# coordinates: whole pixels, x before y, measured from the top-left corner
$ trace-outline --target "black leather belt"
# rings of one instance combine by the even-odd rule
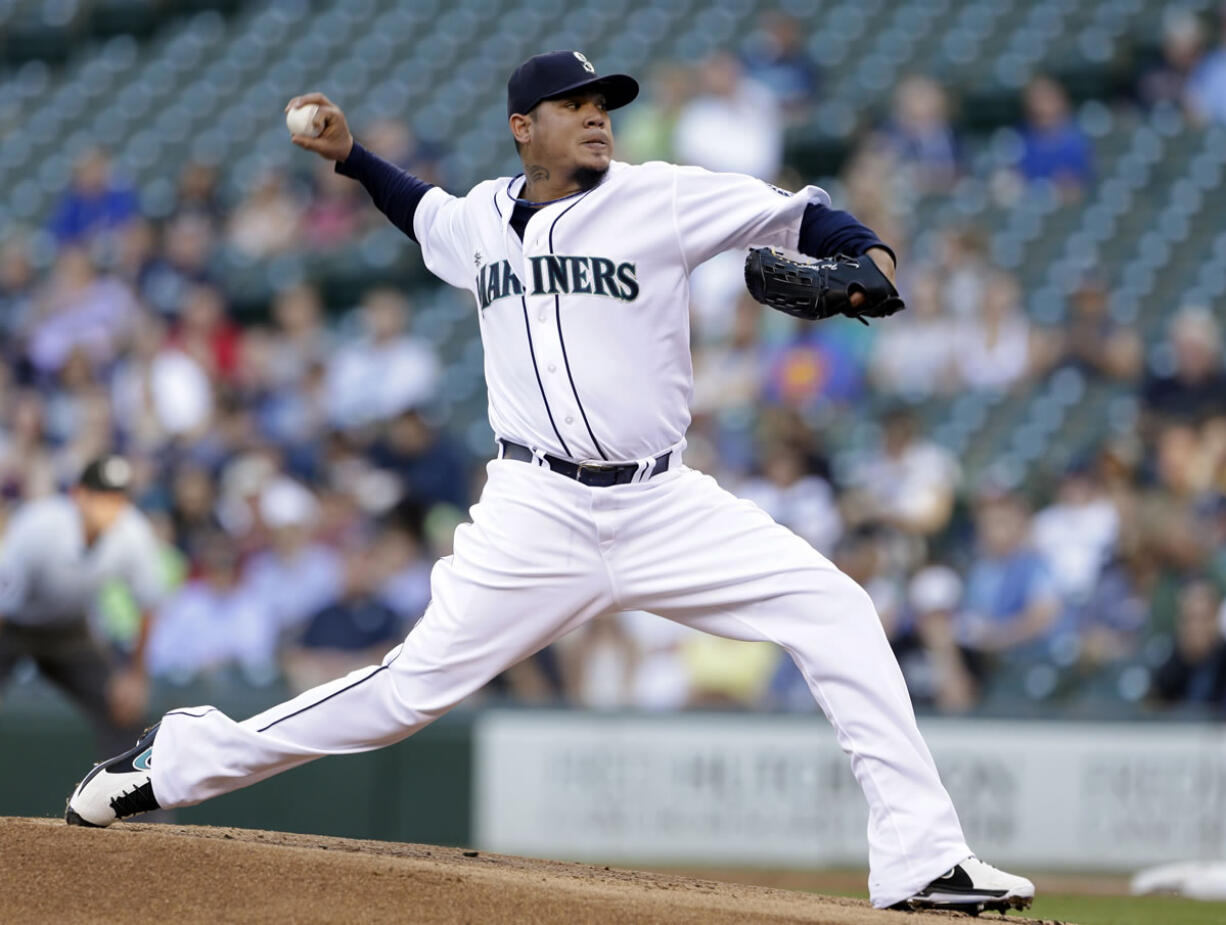
[[[640,469],[635,463],[579,463],[546,454],[542,456],[552,472],[560,474],[589,486],[604,487],[631,483]],[[533,462],[535,458],[530,448],[502,439],[498,439],[503,451],[501,458],[527,462]],[[645,478],[650,478],[665,472],[670,468],[671,450],[655,458]]]

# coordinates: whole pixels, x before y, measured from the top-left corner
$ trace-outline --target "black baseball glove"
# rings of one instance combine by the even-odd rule
[[[866,317],[886,317],[903,309],[905,305],[896,288],[868,255],[853,257],[842,255],[810,262],[794,261],[773,248],[750,248],[745,267],[746,286],[755,300],[791,315],[809,320],[820,320],[839,314],[856,318],[867,325]],[[851,295],[861,293],[865,299],[857,306],[852,308]]]

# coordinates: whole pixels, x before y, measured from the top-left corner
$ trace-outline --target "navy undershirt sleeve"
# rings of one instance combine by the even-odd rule
[[[892,249],[882,242],[874,232],[845,211],[831,209],[818,203],[811,203],[806,207],[801,224],[798,250],[808,256],[821,258],[842,254],[858,256],[875,247],[885,249],[897,264],[897,259]]]
[[[416,209],[421,199],[432,186],[365,149],[355,141],[346,160],[336,162],[335,169],[336,173],[359,180],[368,192],[377,208],[406,235],[416,241],[413,222]]]

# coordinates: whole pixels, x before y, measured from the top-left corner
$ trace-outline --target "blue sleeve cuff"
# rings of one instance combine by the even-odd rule
[[[858,256],[873,248],[881,248],[888,252],[897,265],[897,258],[892,248],[887,245],[871,230],[845,211],[831,209],[818,203],[811,203],[806,209],[802,219],[799,240],[799,250],[809,256],[819,258],[842,254]]]

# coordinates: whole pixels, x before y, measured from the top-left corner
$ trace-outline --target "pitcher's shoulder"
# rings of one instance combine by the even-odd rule
[[[665,182],[670,182],[678,169],[676,165],[662,161],[650,161],[639,164],[632,164],[624,162],[615,161],[610,164],[609,175],[611,180],[629,185],[653,185]]]

